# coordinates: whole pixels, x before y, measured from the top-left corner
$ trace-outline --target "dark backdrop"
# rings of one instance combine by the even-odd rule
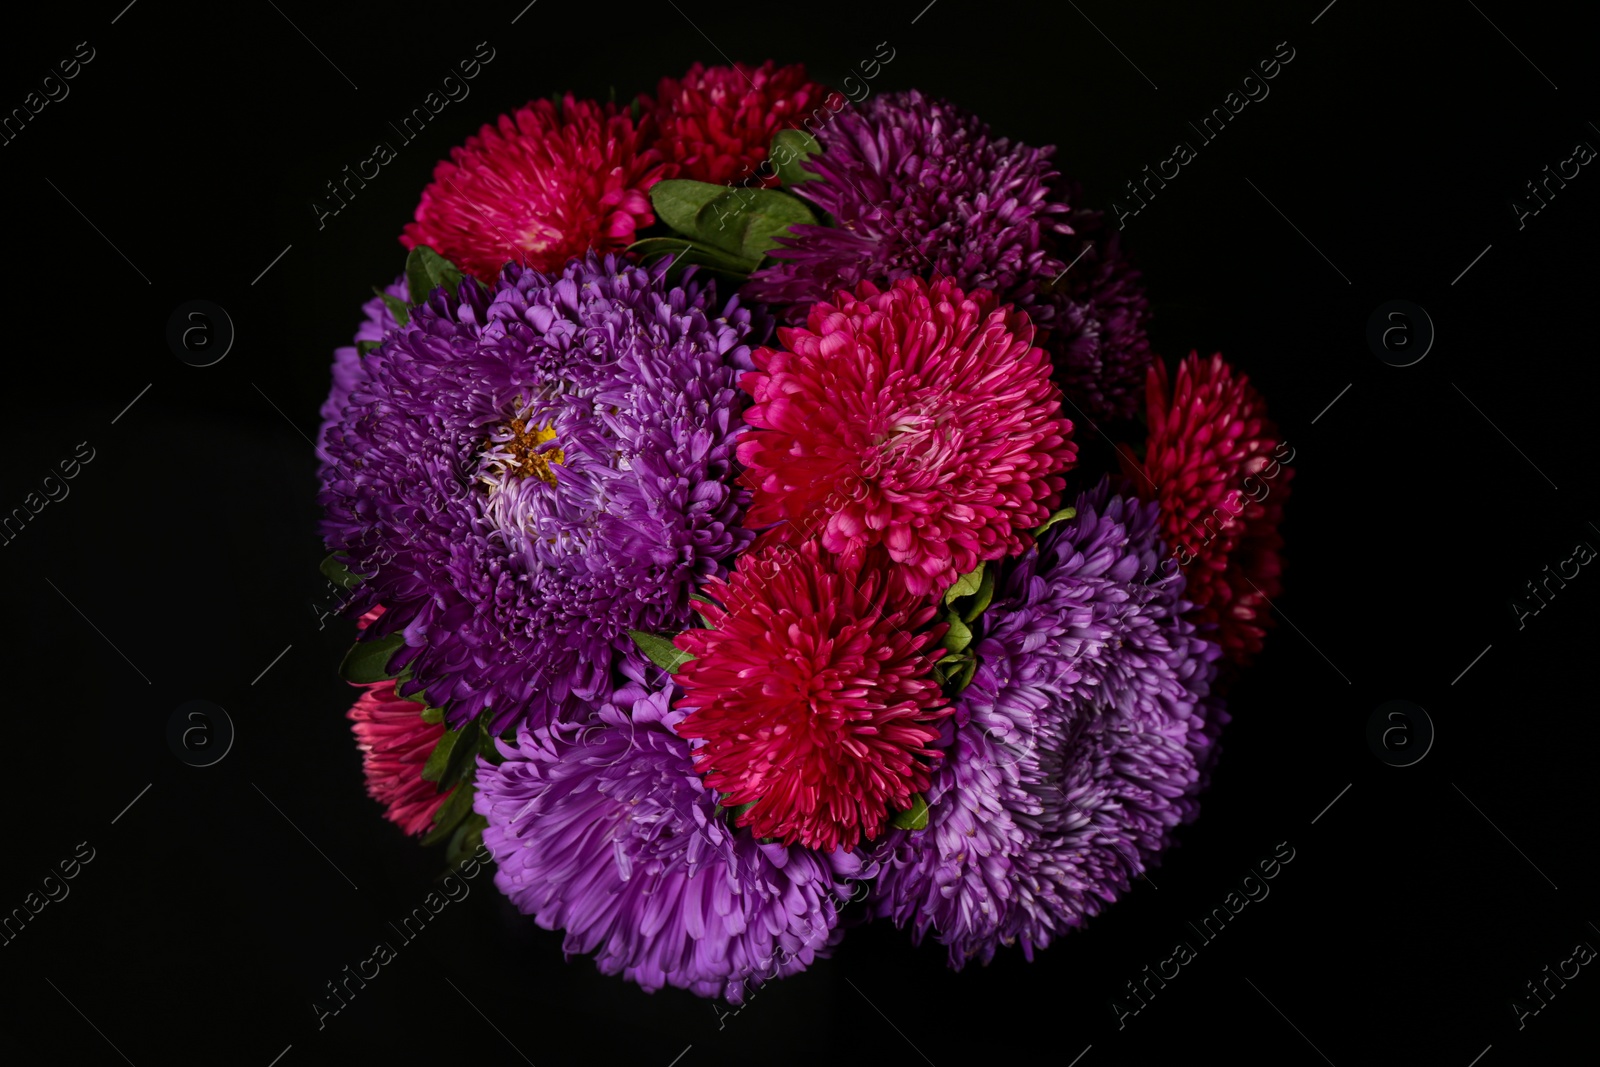
[[[1437,4],[1015,4],[946,0],[847,5],[533,3],[339,5],[259,0],[208,8],[99,0],[47,8],[4,34],[0,108],[11,109],[85,40],[94,58],[0,152],[7,195],[6,426],[0,509],[17,507],[86,442],[71,488],[0,548],[6,586],[9,815],[0,908],[19,907],[61,861],[93,849],[69,888],[0,949],[7,1039],[45,1043],[61,1063],[500,1063],[960,1062],[973,1054],[1087,1066],[1202,1055],[1247,1063],[1549,1063],[1591,1049],[1600,978],[1587,966],[1519,1022],[1512,1001],[1600,933],[1594,853],[1594,566],[1519,621],[1512,599],[1600,533],[1593,478],[1593,294],[1600,179],[1588,165],[1518,224],[1523,184],[1599,139],[1591,22],[1502,0]],[[1198,155],[1128,223],[1124,236],[1147,276],[1161,352],[1222,351],[1256,380],[1297,453],[1279,629],[1234,693],[1223,758],[1202,812],[1146,884],[1030,964],[1013,951],[959,974],[885,923],[853,931],[834,958],[762,991],[734,1018],[679,990],[650,995],[559,954],[559,937],[516,915],[483,877],[319,1032],[310,1002],[426,895],[442,860],[401,838],[365,796],[335,664],[354,627],[319,623],[313,434],[332,347],[347,340],[370,288],[399,270],[398,233],[438,157],[500,111],[558,90],[625,99],[695,60],[803,61],[835,83],[887,41],[895,54],[873,91],[915,86],[978,110],[1001,134],[1062,146],[1060,160],[1102,209],[1185,139]],[[426,131],[319,230],[312,201],[484,40],[495,58]],[[180,363],[163,338],[170,313],[192,298],[224,306],[238,333],[228,357],[206,369]],[[169,715],[191,698],[224,706],[238,731],[228,757],[207,769],[180,764],[165,740]],[[1389,366],[1366,343],[1368,315],[1391,298],[1425,307],[1438,337],[1420,364]],[[1366,740],[1373,709],[1396,698],[1425,707],[1437,735],[1420,763],[1386,766]],[[1210,145],[1190,129],[1282,42],[1295,57]],[[1189,930],[1275,848],[1294,857],[1212,944]],[[1199,951],[1136,1015],[1124,988],[1183,940]]]

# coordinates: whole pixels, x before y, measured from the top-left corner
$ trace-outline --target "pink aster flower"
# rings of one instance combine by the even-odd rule
[[[680,165],[679,177],[717,184],[734,183],[755,187],[778,185],[776,174],[757,176],[756,169],[766,158],[773,135],[782,128],[800,126],[830,93],[807,78],[804,65],[777,66],[770,60],[755,69],[741,62],[731,67],[693,65],[682,79],[661,78],[654,111],[660,134],[655,146],[668,162]]]
[[[430,724],[422,720],[423,704],[396,696],[392,680],[369,685],[348,713],[362,755],[369,796],[386,806],[385,817],[410,835],[421,834],[431,827],[435,815],[453,791],[439,792],[435,783],[421,778],[425,762],[447,728],[442,722]]]
[[[893,562],[890,588],[921,596],[941,591],[980,562],[1020,553],[1032,543],[1026,531],[1043,523],[1057,504],[1076,454],[1047,355],[1034,344],[1030,320],[983,288],[965,294],[950,279],[902,278],[883,291],[869,281],[810,308],[805,327],[779,329],[783,349],[761,348],[752,355],[758,370],[744,375],[740,385],[755,398],[743,417],[750,426],[737,450],[754,497],[745,523],[753,528],[777,523],[758,543],[798,543],[813,538],[859,567],[869,550],[881,545]]]
[[[1195,605],[1190,617],[1203,626],[1216,624],[1215,637],[1230,660],[1243,664],[1260,651],[1270,619],[1270,600],[1281,591],[1280,525],[1293,471],[1282,464],[1293,454],[1266,413],[1264,398],[1217,354],[1205,361],[1192,352],[1180,365],[1171,387],[1165,367],[1158,359],[1147,376],[1149,438],[1142,467],[1123,461],[1142,496],[1160,502],[1163,535],[1187,579],[1186,597]]]
[[[675,644],[693,657],[674,677],[684,691],[677,707],[689,712],[675,728],[680,737],[704,742],[692,752],[698,769],[726,807],[754,804],[736,819],[757,836],[831,852],[879,836],[892,812],[912,807],[911,795],[928,787],[940,720],[952,713],[932,672],[944,626],[914,633],[932,619],[935,607],[885,593],[885,575],[878,569],[857,570],[824,552],[813,541],[795,549],[783,544],[743,555],[728,581],[710,579],[703,591],[718,602],[697,605],[709,627],[679,633]]]
[[[636,231],[654,221],[646,191],[664,175],[660,154],[652,147],[654,128],[650,117],[637,126],[625,109],[575,100],[569,93],[560,105],[542,98],[483,128],[436,166],[433,178],[400,240],[408,248],[425,244],[480,280],[491,281],[508,260],[549,272],[591,249],[613,251],[632,243]]]
[[[393,680],[369,684],[346,716],[354,722],[353,729],[362,757],[369,795],[386,806],[385,817],[410,835],[422,834],[432,825],[433,817],[455,789],[439,793],[436,784],[420,777],[427,759],[447,728],[441,723],[432,724],[422,721],[423,704],[396,696]],[[361,617],[357,625],[363,630],[385,610],[379,605]]]

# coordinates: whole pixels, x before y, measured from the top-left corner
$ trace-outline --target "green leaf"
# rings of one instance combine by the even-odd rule
[[[727,807],[718,806],[720,813],[726,816],[729,822],[736,825],[737,819],[752,808],[757,802],[753,801],[744,804]]]
[[[404,301],[392,296],[377,286],[373,286],[373,292],[381,298],[400,326],[406,326],[409,320],[409,309]]]
[[[352,589],[360,585],[364,578],[349,571],[344,561],[348,557],[336,552],[325,558],[320,565],[321,572],[333,583],[346,590]]]
[[[411,250],[406,260],[405,271],[410,301],[413,305],[423,303],[432,291],[443,284],[453,288],[464,278],[462,272],[452,263],[425,245],[418,245]]]
[[[922,795],[918,793],[912,795],[912,807],[908,810],[895,813],[889,820],[889,825],[896,828],[914,830],[921,830],[927,826],[929,818],[929,809]]]
[[[791,187],[803,182],[821,177],[802,167],[806,159],[821,152],[821,145],[814,136],[803,130],[790,128],[778,131],[773,138],[769,152],[774,168],[784,186]]]
[[[440,781],[441,786],[447,788],[455,782],[472,778],[476,768],[476,757],[480,751],[482,731],[480,722],[474,721],[464,726],[460,732],[463,736],[462,741],[455,746],[450,755],[449,762]]]
[[[943,602],[948,605],[954,602],[958,598],[972,595],[978,591],[985,571],[985,564],[981,561],[976,569],[959,577],[944,595]]]
[[[959,652],[966,648],[972,641],[972,632],[965,622],[953,614],[948,614],[945,619],[949,626],[942,643],[943,647],[953,652]]]
[[[459,781],[471,778],[476,765],[475,758],[480,749],[482,729],[479,721],[473,720],[458,730],[446,731],[428,757],[420,776],[425,780],[438,783],[439,791],[443,792]]]
[[[777,238],[787,234],[792,225],[816,224],[816,217],[803,201],[786,192],[759,188],[732,190],[701,208],[697,216],[697,238],[716,247],[735,252],[746,258],[759,260],[779,244]]]
[[[971,652],[966,650],[959,652],[947,653],[936,662],[934,668],[934,673],[941,683],[946,683],[971,659]]]
[[[498,766],[504,762],[505,758],[500,752],[496,744],[496,736],[490,732],[485,720],[480,720],[481,728],[481,734],[478,745],[478,753],[485,758],[492,764]]]
[[[376,341],[364,340],[357,342],[358,355],[363,356],[376,349],[382,346],[383,341]]]
[[[641,262],[651,262],[663,256],[672,256],[672,269],[677,270],[689,265],[699,265],[734,276],[741,280],[759,266],[760,258],[751,260],[684,237],[652,237],[635,242],[627,249],[640,257]]]
[[[433,707],[427,707],[421,712],[421,717],[424,722],[431,724],[438,724],[444,722],[444,709]]]
[[[428,757],[421,775],[425,781],[440,782],[449,766],[452,754],[460,739],[461,731],[447,730],[441,737]]]
[[[1045,523],[1030,532],[1036,537],[1042,534],[1057,523],[1076,516],[1076,507],[1066,507],[1055,512],[1047,519]]]
[[[656,183],[649,191],[648,195],[655,213],[665,224],[679,233],[694,235],[696,217],[702,208],[728,191],[726,186],[681,179],[668,179]]]
[[[754,188],[736,188],[671,178],[654,185],[650,191],[651,202],[661,220],[673,230],[704,245],[708,245],[746,261],[758,261],[777,244],[777,237],[787,232],[791,225],[816,224],[816,216],[802,200],[783,191]]]
[[[472,811],[472,801],[476,790],[470,781],[463,781],[448,798],[435,815],[433,828],[420,842],[425,846],[432,845],[447,839]]]
[[[340,674],[347,681],[360,684],[369,684],[386,680],[395,677],[388,669],[389,660],[404,644],[404,633],[398,632],[378,640],[358,640],[347,653],[340,666]]]
[[[446,861],[449,868],[441,878],[458,869],[477,852],[481,843],[483,830],[488,826],[488,820],[474,811],[466,817],[454,831],[446,848]]]
[[[685,663],[694,659],[692,655],[677,648],[668,637],[630,629],[628,633],[636,645],[654,664],[670,673],[675,673]]]
[[[961,671],[956,677],[952,684],[954,693],[959,693],[968,687],[974,677],[978,662],[975,657],[966,661]]]
[[[964,621],[971,623],[986,609],[992,601],[996,583],[994,569],[986,569],[983,575],[978,589],[971,602],[961,614]]]

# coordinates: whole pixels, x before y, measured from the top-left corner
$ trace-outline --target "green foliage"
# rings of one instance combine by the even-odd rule
[[[398,632],[378,640],[358,640],[347,653],[340,666],[340,674],[347,681],[360,684],[369,684],[386,680],[396,676],[388,667],[389,660],[404,644],[404,634]]]
[[[889,825],[896,828],[914,830],[924,829],[928,825],[929,811],[928,805],[922,795],[919,793],[911,795],[912,807],[908,810],[895,813],[889,820]]]
[[[671,178],[653,185],[649,193],[653,208],[665,224],[697,245],[721,251],[753,269],[770,250],[778,246],[778,237],[788,233],[790,226],[817,223],[816,216],[803,200],[780,190],[741,188]]]
[[[769,151],[769,157],[780,180],[786,188],[820,177],[801,166],[808,158],[821,152],[821,145],[814,136],[803,130],[790,128],[778,131],[774,136]]]
[[[453,290],[463,278],[463,273],[452,263],[427,246],[420,244],[411,250],[407,257],[405,271],[410,304],[414,305],[424,302],[432,291],[442,285],[448,286]]]
[[[672,643],[671,637],[633,630],[627,632],[636,645],[654,664],[670,673],[675,673],[685,663],[695,658],[690,654],[679,649]]]

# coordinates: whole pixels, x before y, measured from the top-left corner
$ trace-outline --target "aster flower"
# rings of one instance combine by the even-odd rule
[[[488,725],[498,735],[519,718],[535,725],[580,714],[610,693],[618,652],[643,668],[626,630],[675,631],[688,624],[690,591],[721,572],[752,536],[739,526],[741,498],[731,480],[741,397],[734,379],[749,363],[750,314],[735,301],[718,306],[710,289],[693,282],[669,290],[663,273],[592,255],[553,276],[511,265],[491,291],[466,278],[454,293],[441,286],[364,363],[367,376],[326,438],[324,534],[330,549],[345,552],[351,572],[371,576],[354,593],[354,611],[382,602],[389,609],[372,629],[381,637],[403,632],[406,644],[388,663],[389,670],[413,669],[403,693],[422,692],[457,727],[491,708]]]
[[[350,394],[365,378],[362,359],[358,345],[363,342],[380,342],[399,325],[382,297],[375,296],[362,305],[364,318],[353,337],[351,345],[335,348],[332,370],[332,384],[329,395],[320,409],[321,424],[317,437],[318,448],[322,446],[330,427],[338,420],[348,403]],[[384,289],[386,294],[403,302],[408,299],[408,287],[402,275]]]
[[[678,177],[716,184],[735,183],[754,187],[778,185],[775,173],[761,181],[755,170],[766,158],[771,140],[779,129],[799,125],[830,93],[806,77],[804,65],[777,66],[769,61],[756,68],[740,62],[731,67],[693,65],[682,79],[662,78],[653,110],[659,135],[655,146],[667,163],[678,165]]]
[[[601,972],[621,975],[652,992],[667,984],[741,1003],[748,983],[796,973],[827,953],[837,937],[838,911],[852,893],[851,882],[874,874],[859,854],[846,851],[825,855],[797,846],[758,842],[750,831],[730,828],[694,767],[687,742],[673,732],[682,715],[670,708],[670,691],[629,686],[585,724],[546,731],[519,730],[515,747],[500,741],[501,765],[480,761],[475,809],[489,821],[483,840],[497,858],[496,886],[544,929],[564,929],[566,954],[595,953]]]
[[[1077,515],[1053,527],[1039,546],[1018,558],[984,617],[975,676],[957,699],[952,743],[928,793],[929,821],[924,831],[892,833],[878,853],[885,863],[872,897],[876,913],[949,945],[951,966],[991,959],[998,946],[1019,941],[1028,957],[1126,891],[1168,841],[1173,827],[1194,816],[1202,764],[1209,762],[1216,730],[1207,717],[1219,650],[1184,619],[1183,577],[1158,568],[1165,554],[1156,506],[1116,495],[1106,480],[1076,500]]]
[[[1056,307],[1051,329],[1041,343],[1051,351],[1057,366],[1057,381],[1069,399],[1095,421],[1128,421],[1137,417],[1144,405],[1144,380],[1154,359],[1145,329],[1151,313],[1140,275],[1122,252],[1119,234],[1108,229],[1103,213],[1080,208],[1070,215],[1076,235],[1066,242],[1060,253],[1072,266],[1054,279],[1052,302]]]
[[[1281,591],[1281,537],[1278,531],[1293,471],[1281,465],[1283,442],[1274,423],[1266,416],[1265,402],[1244,375],[1237,375],[1218,353],[1205,361],[1192,352],[1180,365],[1170,388],[1165,366],[1158,361],[1150,371],[1148,382],[1149,435],[1142,466],[1124,461],[1142,494],[1160,502],[1163,532],[1186,576],[1197,623],[1217,628],[1217,638],[1231,660],[1243,664],[1259,652],[1271,618],[1269,601]]]
[[[742,438],[737,457],[748,469],[742,479],[754,489],[747,525],[777,524],[764,539],[794,544],[818,536],[823,546],[859,564],[867,550],[881,545],[893,561],[893,586],[919,596],[941,591],[982,561],[1014,554],[1030,543],[1025,531],[1044,522],[1057,501],[1076,453],[1047,356],[1033,346],[1030,321],[983,290],[965,293],[948,279],[904,278],[881,292],[871,281],[811,308],[806,327],[779,330],[785,349],[760,348],[753,357],[759,372],[743,376],[741,386],[755,398],[744,418],[754,429]]]
[[[635,231],[654,222],[646,191],[664,175],[650,119],[636,126],[626,109],[574,99],[569,93],[559,105],[549,100],[534,101],[482,129],[440,163],[400,241],[407,249],[427,244],[464,271],[490,282],[508,261],[548,272],[589,251],[617,251],[634,241]]]
[[[385,817],[409,835],[420,835],[430,828],[436,813],[458,786],[441,793],[435,783],[421,778],[424,765],[447,728],[441,723],[423,722],[423,704],[397,696],[393,681],[369,684],[348,713],[361,752],[369,796],[386,806]]]
[[[361,757],[369,795],[386,806],[385,817],[411,836],[421,834],[431,826],[435,815],[456,787],[441,793],[435,784],[421,777],[429,755],[445,732],[443,724],[424,722],[422,704],[396,696],[393,682],[387,681],[368,685],[346,716],[351,719]],[[360,618],[358,625],[363,630],[382,614],[383,607],[375,607]]]
[[[1041,331],[1040,343],[1056,356],[1066,394],[1093,419],[1128,418],[1137,412],[1139,387],[1150,358],[1144,331],[1148,310],[1137,273],[1127,263],[1116,241],[1107,237],[1103,215],[1073,206],[1078,192],[1053,168],[1054,147],[1036,148],[996,136],[972,113],[914,91],[878,95],[835,117],[815,133],[823,150],[805,165],[817,176],[795,190],[832,216],[833,226],[797,226],[743,290],[749,299],[786,307],[786,318],[798,322],[807,306],[864,280],[891,281],[911,275],[949,277],[963,289],[986,288],[1027,313]]]
[[[721,603],[697,604],[709,628],[688,630],[676,636],[677,647],[696,658],[682,665],[674,678],[685,692],[678,705],[690,712],[676,728],[681,737],[705,742],[694,751],[696,767],[729,807],[752,804],[737,820],[758,836],[830,851],[879,836],[892,811],[912,808],[912,795],[926,787],[939,720],[950,713],[932,671],[942,627],[914,636],[934,615],[934,607],[884,594],[885,576],[875,568],[862,571],[825,554],[812,541],[795,550],[783,545],[743,555],[729,580],[708,582],[704,591]]]

